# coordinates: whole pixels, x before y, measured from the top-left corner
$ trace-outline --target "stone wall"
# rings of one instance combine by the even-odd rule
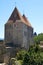
[[[17,22],[12,25],[14,25],[13,32],[13,40],[14,44],[22,45],[23,41],[23,25],[21,21],[15,21]]]
[[[4,53],[4,63],[6,63],[6,65],[8,65],[10,61],[10,53],[6,53],[5,55]]]
[[[9,23],[11,24],[6,23],[8,24],[5,24],[5,43],[9,43],[12,42],[13,38],[12,35],[13,37],[12,33],[13,35],[13,24]]]
[[[29,44],[30,46],[33,42],[33,38],[32,40],[33,34],[33,28],[30,27],[21,22],[21,20],[17,20],[16,23],[13,24],[14,27],[13,30],[14,28],[13,32],[13,36],[14,44],[22,45],[20,46],[23,48],[29,49]]]
[[[33,37],[33,28],[28,26],[25,24],[20,20],[16,20],[15,23],[10,24],[12,23],[8,24],[8,22],[5,26],[5,43],[9,43],[14,44],[14,47],[19,47],[26,48],[28,50],[29,49],[29,45],[31,45],[33,41],[32,39]]]
[[[30,27],[25,25],[24,23],[23,25],[23,43],[24,47],[28,50],[30,45],[33,44],[33,28]]]

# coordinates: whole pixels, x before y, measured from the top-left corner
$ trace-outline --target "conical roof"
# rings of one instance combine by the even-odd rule
[[[22,16],[16,7],[15,8],[10,17],[11,18],[9,18],[7,23],[16,23],[16,20],[22,20],[20,21],[27,25],[30,26],[31,26],[31,25],[27,19],[25,15]]]
[[[10,17],[8,20],[8,21],[12,21],[15,22],[16,20],[20,20],[21,15],[16,7],[15,8]]]

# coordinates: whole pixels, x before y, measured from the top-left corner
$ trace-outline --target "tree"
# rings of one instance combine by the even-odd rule
[[[23,61],[23,65],[43,65],[43,58],[40,54],[39,52],[40,52],[39,48],[36,44],[35,46],[31,46],[29,50],[25,55]]]
[[[34,41],[36,44],[40,44],[40,41],[43,41],[43,33],[42,33],[38,34],[38,35],[34,37]]]

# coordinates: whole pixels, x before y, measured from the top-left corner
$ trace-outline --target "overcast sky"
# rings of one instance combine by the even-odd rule
[[[4,38],[4,25],[7,21],[15,7],[16,6],[20,12],[21,14],[25,14],[28,19],[29,20],[31,24],[34,29],[34,31],[38,33],[42,33],[43,31],[43,0],[0,0],[0,38]],[[16,3],[15,4],[15,2],[16,2]]]

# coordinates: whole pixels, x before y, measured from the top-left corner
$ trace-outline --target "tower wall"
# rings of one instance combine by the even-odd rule
[[[33,42],[32,37],[33,39],[33,28],[30,27],[21,22],[21,20],[17,20],[16,23],[13,24],[13,41],[14,45],[19,45],[23,48],[29,49],[29,44],[30,46]]]
[[[29,47],[33,42],[33,28],[26,25],[20,20],[16,20],[16,23],[8,24],[5,25],[5,43],[8,43],[6,44],[10,43],[11,46],[13,43],[14,47],[20,47],[24,48],[29,49]],[[11,45],[11,43],[12,43],[12,44]]]
[[[24,24],[23,25],[23,43],[24,49],[25,47],[28,51],[30,45],[33,44],[33,28],[28,26]]]
[[[10,24],[6,23],[5,26],[5,43],[9,43],[13,42],[13,24],[9,23]]]
[[[17,20],[16,23],[13,24],[13,41],[14,45],[17,45],[22,47],[23,39],[23,22],[22,24],[21,20]]]

